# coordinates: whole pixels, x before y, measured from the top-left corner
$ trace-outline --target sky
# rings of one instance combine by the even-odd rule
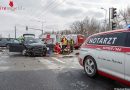
[[[116,10],[124,9],[130,6],[130,1],[128,0],[13,0],[13,8],[17,8],[18,9],[14,11],[10,10],[2,10],[1,8],[3,7],[7,7],[11,8],[11,6],[9,4],[10,0],[0,0],[0,31],[0,36],[4,37],[8,37],[9,35],[12,37],[14,37],[15,33],[14,34],[15,28],[16,25],[17,34],[17,38],[18,37],[24,33],[33,33],[37,36],[41,34],[41,31],[39,31],[29,29],[27,32],[25,28],[27,26],[30,28],[43,29],[42,28],[42,22],[43,24],[43,28],[44,32],[47,31],[53,31],[51,30],[58,31],[68,29],[71,24],[75,21],[79,20],[83,20],[86,16],[91,18],[93,17],[97,19],[102,20],[105,18],[105,11],[106,9],[107,11],[107,18],[108,16],[108,12],[109,8],[114,7],[118,9]],[[100,8],[104,8],[105,10],[104,10]]]

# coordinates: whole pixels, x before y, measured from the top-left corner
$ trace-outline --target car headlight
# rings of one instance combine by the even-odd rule
[[[29,50],[32,50],[34,48],[31,46],[27,46],[28,51]]]

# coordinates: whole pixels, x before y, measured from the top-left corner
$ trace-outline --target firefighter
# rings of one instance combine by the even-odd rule
[[[71,38],[69,42],[70,46],[70,51],[73,52],[74,44],[74,40]]]
[[[54,48],[54,51],[58,54],[60,54],[61,50],[60,44],[57,42]]]
[[[67,46],[68,41],[64,35],[61,41],[62,43],[62,53],[64,50]]]

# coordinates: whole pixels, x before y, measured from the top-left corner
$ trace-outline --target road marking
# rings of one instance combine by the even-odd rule
[[[52,58],[61,63],[66,63],[64,62],[59,59],[52,57]]]
[[[55,64],[53,60],[53,62],[47,59],[39,59],[39,61],[45,65],[46,65],[47,68],[54,70],[56,69],[61,70],[64,68],[63,66]]]
[[[0,71],[5,71],[9,69],[11,67],[5,66],[0,66]]]

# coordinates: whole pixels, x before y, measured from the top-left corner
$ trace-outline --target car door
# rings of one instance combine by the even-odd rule
[[[126,46],[124,52],[125,50],[125,79],[129,81],[130,81],[130,32],[128,32],[127,35]]]
[[[126,33],[114,33],[112,34],[107,34],[102,36],[102,37],[107,39],[107,41],[105,45],[101,45],[103,46],[101,51],[100,52],[98,59],[102,62],[100,63],[102,63],[100,68],[101,70],[102,71],[107,73],[113,76],[117,76],[116,77],[124,79],[124,59],[125,55],[123,49],[122,51],[122,47],[123,47],[125,43]]]
[[[24,45],[17,40],[14,40],[14,42],[9,44],[9,52],[22,52],[23,48],[24,50]]]

